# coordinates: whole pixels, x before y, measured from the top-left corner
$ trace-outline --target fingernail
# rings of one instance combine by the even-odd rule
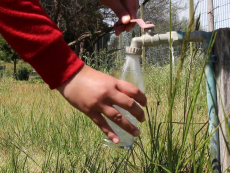
[[[115,138],[112,139],[113,143],[117,144],[119,141],[119,139]]]
[[[140,131],[139,130],[135,130],[133,134],[135,137],[136,137],[140,135]]]
[[[128,14],[127,16],[123,16],[121,20],[121,21],[123,24],[127,24],[130,20],[130,16]]]

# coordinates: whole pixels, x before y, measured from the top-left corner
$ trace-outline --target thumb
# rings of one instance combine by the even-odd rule
[[[114,0],[116,1],[112,1],[111,4],[110,8],[113,10],[122,23],[123,24],[127,24],[129,23],[131,18],[128,12],[123,5],[119,0]]]

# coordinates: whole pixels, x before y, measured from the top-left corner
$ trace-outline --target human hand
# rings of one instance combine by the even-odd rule
[[[140,131],[133,125],[114,108],[113,105],[116,105],[130,112],[137,120],[141,122],[145,121],[144,113],[140,106],[133,100],[135,99],[141,106],[146,106],[147,100],[145,96],[138,88],[131,84],[125,81],[122,81],[103,73],[95,70],[86,65],[84,65],[81,70],[63,84],[56,89],[64,96],[64,97],[69,103],[92,119],[95,124],[107,135],[109,139],[115,143],[119,143],[119,138],[113,131],[106,121],[102,114],[109,118],[109,119],[134,136],[140,136]]]
[[[116,35],[120,35],[123,31],[127,31],[128,32],[134,27],[135,23],[129,23],[130,21],[130,19],[136,19],[136,14],[139,7],[139,1],[137,0],[98,0],[100,3],[112,9],[115,13],[119,19],[119,21],[114,25],[115,33]]]

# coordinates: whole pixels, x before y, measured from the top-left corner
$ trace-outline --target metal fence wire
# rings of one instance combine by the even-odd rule
[[[217,29],[230,27],[230,0],[213,0],[213,11],[212,11],[214,15],[214,30],[218,30]],[[152,48],[146,48],[146,57],[148,62],[152,64],[158,64],[160,65],[167,64],[169,60],[168,51],[169,53],[168,46],[166,45],[160,45],[160,46]],[[194,7],[197,7],[195,13],[195,18],[197,18],[200,14],[200,30],[208,31],[208,0],[194,0]],[[189,20],[189,10],[187,2],[183,1],[179,1],[175,0],[176,1],[172,1],[172,3],[179,3],[178,6],[186,6],[186,8],[181,8],[181,9],[177,11],[180,19],[181,20],[177,23],[173,23],[173,27],[172,30],[183,30],[182,26],[180,21],[182,21],[186,22],[186,17],[188,22]],[[180,48],[179,46],[174,49],[175,62],[176,61],[177,61],[180,56]],[[159,33],[163,33],[168,32],[168,28],[166,27],[156,31]],[[157,26],[158,25],[157,20],[154,24]]]
[[[162,34],[169,32],[169,15],[170,17],[169,10],[169,1],[167,0],[159,0],[153,5],[149,0],[149,2],[145,4],[144,19],[146,21],[152,21],[155,26],[155,33]],[[169,45],[160,45],[156,47],[146,47],[146,60],[148,64],[153,65],[162,66],[169,63]],[[178,7],[177,12],[177,14],[173,13],[171,18],[172,20],[172,28],[170,28],[174,31],[181,30],[181,31],[185,31],[188,24],[188,18],[186,18],[186,14],[188,14],[188,6],[187,8],[185,1],[184,3],[179,0],[173,0],[172,2],[174,7]],[[123,40],[122,47],[130,46],[130,42],[132,38],[132,33],[123,33]],[[181,48],[182,47],[178,46],[174,48],[174,52],[175,62],[175,64],[180,56],[181,50]],[[158,13],[161,14],[161,12],[156,10],[158,10],[155,6],[160,6],[163,10],[165,7],[164,13],[165,19],[158,15]],[[140,28],[137,24],[134,29],[135,33],[136,36],[140,36]],[[125,57],[125,53],[123,50],[123,57]],[[138,13],[138,17],[140,17],[139,12]]]
[[[214,27],[214,31],[220,28],[225,28],[230,27],[230,0],[213,0]],[[160,45],[157,47],[146,47],[146,59],[149,64],[154,65],[159,65],[161,66],[169,63],[169,45]],[[186,27],[185,29],[184,26],[188,26],[189,22],[189,9],[188,0],[184,1],[185,0],[172,0],[172,3],[174,3],[174,6],[183,7],[177,10],[177,15],[174,15],[174,19],[172,19],[173,23],[172,28],[173,31],[179,30],[186,31]],[[197,7],[195,13],[195,19],[200,15],[200,30],[208,31],[208,0],[194,0],[194,8]],[[149,3],[146,3],[145,16],[145,21],[149,21],[153,22],[156,27],[155,32],[160,34],[164,33],[169,32],[169,24],[162,27],[162,21],[159,21],[157,17],[155,18],[148,18],[149,14],[148,8],[150,8],[150,12],[154,10],[154,14],[157,13]],[[130,45],[130,42],[132,38],[132,32],[127,33],[122,33],[122,57],[125,58],[125,47]],[[175,64],[180,57],[181,51],[180,45],[174,48]],[[110,48],[114,50],[119,50],[119,43],[117,37],[115,46]],[[137,25],[134,29],[136,36],[140,36],[140,29]],[[160,5],[167,6],[168,2],[167,0],[163,1]],[[169,18],[169,11],[166,10],[165,13]],[[120,59],[118,51],[116,55]],[[137,17],[140,17],[139,13]],[[110,34],[114,36],[111,32]]]
[[[213,5],[214,23],[214,29],[217,30],[217,29],[230,27],[230,1],[228,0],[213,0]],[[208,10],[208,4],[207,0],[194,0],[194,7],[197,6],[197,8],[195,13],[195,17],[198,17],[199,13],[201,16],[200,21],[202,30],[207,31],[208,29],[208,13],[210,13]]]

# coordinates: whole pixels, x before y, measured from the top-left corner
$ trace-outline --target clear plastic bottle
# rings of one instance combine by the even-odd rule
[[[140,55],[127,55],[125,64],[124,65],[123,72],[121,78],[121,80],[124,80],[129,82],[133,84],[138,87],[138,88],[144,92],[144,83],[143,76],[140,65],[139,56]],[[114,144],[111,140],[107,138],[107,136],[104,137],[104,144],[106,145],[114,148],[131,149],[134,142],[134,137],[130,134],[124,130],[107,118],[106,117],[106,121],[118,136],[120,138],[120,142],[118,144]],[[137,119],[133,116],[127,111],[123,109],[116,105],[114,105],[114,109],[115,108],[131,123],[136,126],[137,126]]]

